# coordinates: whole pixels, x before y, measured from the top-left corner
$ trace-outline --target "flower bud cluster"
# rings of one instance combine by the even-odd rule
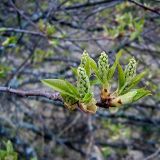
[[[84,50],[84,51],[81,58],[81,62],[80,66],[84,68],[86,63],[87,59],[89,56],[86,50]]]
[[[98,62],[98,66],[100,77],[102,80],[107,77],[104,76],[107,74],[109,68],[108,55],[104,52],[102,52],[100,57],[99,58]]]
[[[84,68],[80,67],[79,66],[77,72],[78,70],[78,80],[77,84],[79,91],[81,97],[83,98],[86,94],[87,93],[89,92],[90,88],[90,84],[89,79]]]
[[[131,58],[128,65],[126,66],[125,71],[125,76],[126,80],[128,80],[134,77],[136,73],[137,62],[136,61],[134,58]]]

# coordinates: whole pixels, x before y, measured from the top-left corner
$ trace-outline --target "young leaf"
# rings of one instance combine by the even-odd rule
[[[93,70],[97,76],[98,72],[98,68],[96,62],[90,57],[89,56],[89,60],[90,64],[92,70],[93,68]]]
[[[139,88],[141,89],[137,89],[137,94],[134,96],[133,101],[133,102],[138,100],[142,98],[143,97],[150,95],[151,95],[151,92],[150,91],[143,88]]]
[[[122,54],[122,50],[121,50],[117,53],[116,58],[116,59],[114,63],[110,69],[109,70],[108,76],[108,80],[112,79],[113,76],[115,71],[120,58]]]
[[[90,80],[90,84],[91,86],[101,84],[100,80],[97,78],[93,80]]]
[[[91,93],[87,93],[83,99],[82,98],[83,103],[89,103],[91,100],[93,96]]]
[[[121,65],[118,63],[118,89],[119,91],[124,84],[125,82],[125,74],[123,70]]]
[[[13,147],[11,141],[9,141],[6,143],[6,147],[7,153],[11,153],[14,152]]]
[[[72,72],[76,77],[78,75],[77,70],[77,68],[73,67],[71,67]]]
[[[146,74],[148,72],[145,71],[137,75],[128,83],[124,85],[125,93],[134,88],[141,80]]]
[[[88,58],[87,56],[86,61],[84,68],[86,71],[87,76],[90,77],[91,73],[91,69],[89,60],[89,56]]]
[[[72,84],[68,84],[70,83],[65,81],[66,80],[56,79],[45,79],[41,81],[43,82],[42,83],[59,92],[63,94],[66,94],[74,98],[78,98],[77,96],[77,92],[75,92],[76,89],[75,88]]]
[[[67,81],[65,81],[67,85],[70,89],[71,92],[77,96],[75,97],[80,97],[79,93],[77,88]]]

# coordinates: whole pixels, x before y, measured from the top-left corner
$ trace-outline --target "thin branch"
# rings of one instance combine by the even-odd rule
[[[160,12],[159,14],[158,10],[148,7],[144,5],[133,0],[127,0],[130,2],[144,9],[157,14],[160,15]]]
[[[144,160],[154,160],[160,153],[160,147],[156,152],[145,158]]]
[[[62,101],[62,100],[58,92],[51,92],[43,90],[25,90],[15,89],[8,87],[0,87],[0,93],[6,92],[7,93],[14,94],[21,97],[44,97],[48,99],[53,100]],[[96,104],[98,107],[105,108],[107,109],[109,106],[109,104],[100,102],[96,102],[98,103]]]
[[[32,90],[26,91],[28,90],[22,90],[16,89],[5,87],[0,87],[0,93],[4,93],[3,92],[14,94],[19,96],[24,97],[36,96],[43,97],[47,98],[51,100],[57,100],[61,101],[61,99],[59,95],[59,93],[55,92],[43,91],[45,90],[41,91],[43,90]]]
[[[111,5],[111,3],[116,3],[114,2],[120,3],[118,2],[123,2],[123,0],[102,0],[104,1],[100,1],[89,3],[87,2],[83,4],[73,5],[75,6],[70,6],[63,8],[66,10],[72,10],[84,8],[97,6],[98,5],[102,5],[107,4]]]

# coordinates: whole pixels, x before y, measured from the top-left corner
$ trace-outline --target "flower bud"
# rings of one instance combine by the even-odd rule
[[[84,50],[84,51],[81,58],[81,62],[80,66],[84,68],[86,63],[87,59],[89,56],[86,50]]]
[[[105,81],[107,77],[106,77],[108,72],[109,66],[108,59],[108,55],[104,52],[102,52],[100,57],[99,58],[98,62],[98,66],[100,78],[104,81]]]
[[[77,86],[79,90],[79,95],[80,93],[81,98],[85,97],[86,93],[88,93],[90,90],[90,84],[89,79],[84,68],[80,67],[79,66],[77,71],[78,73],[78,77]]]
[[[129,80],[134,77],[136,73],[136,69],[137,63],[135,59],[133,58],[131,58],[128,65],[126,66],[125,71],[125,76],[126,80]]]
[[[62,97],[64,101],[64,105],[67,109],[72,110],[74,110],[76,108],[77,104],[76,105],[77,100],[70,96],[63,94],[61,94]]]

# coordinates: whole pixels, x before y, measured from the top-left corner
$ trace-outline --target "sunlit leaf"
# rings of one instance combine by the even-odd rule
[[[118,63],[120,58],[122,55],[122,50],[121,50],[117,53],[116,58],[116,59],[114,63],[110,69],[109,70],[108,76],[108,80],[112,79],[112,78],[114,74]]]
[[[43,82],[42,83],[59,92],[63,94],[66,94],[74,98],[78,98],[77,90],[73,85],[68,82],[64,80],[58,79],[45,79],[41,81]]]
[[[144,88],[139,88],[141,89],[137,89],[137,94],[134,96],[133,101],[133,102],[138,100],[146,96],[151,95],[151,92],[148,90]]]
[[[124,84],[125,82],[125,75],[121,65],[118,63],[118,89],[119,91]]]
[[[89,101],[92,99],[93,95],[91,93],[87,93],[83,99],[82,101],[85,103],[91,102]]]

